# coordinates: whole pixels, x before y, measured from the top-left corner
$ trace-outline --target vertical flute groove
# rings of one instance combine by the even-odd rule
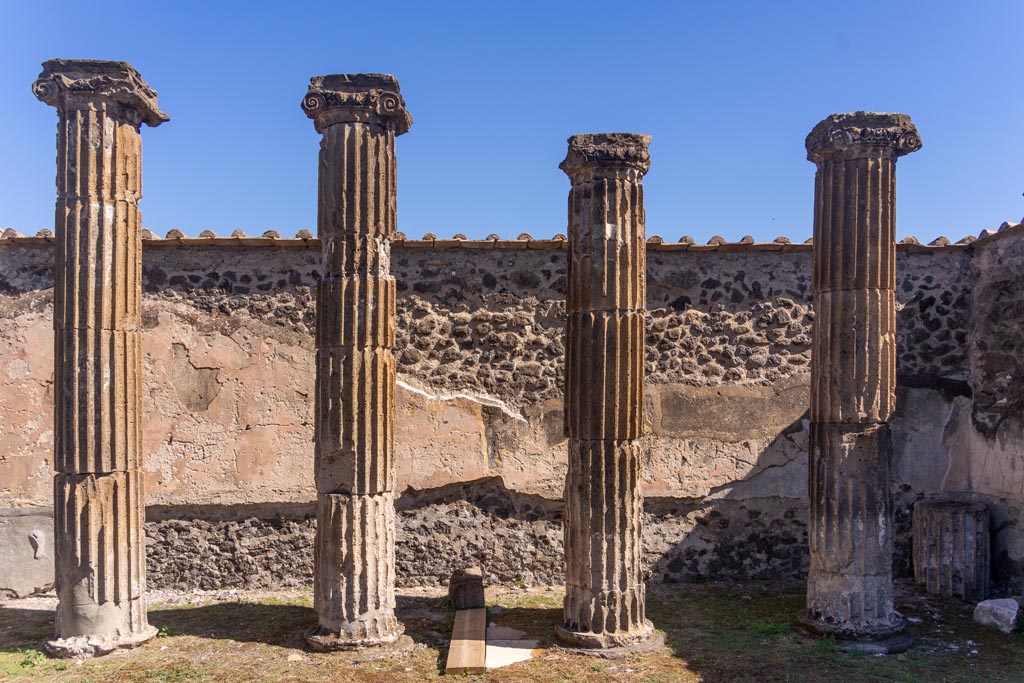
[[[819,631],[853,637],[888,637],[902,629],[902,619],[893,608],[892,570],[893,514],[890,489],[891,439],[888,424],[895,411],[895,228],[893,224],[893,169],[897,157],[920,148],[920,141],[908,116],[859,112],[832,116],[818,124],[807,138],[808,158],[816,163],[812,281],[816,315],[813,329],[810,404],[811,436],[809,445],[810,545],[811,564],[808,579],[806,621]]]
[[[566,344],[565,430],[569,440],[569,461],[565,492],[566,508],[564,527],[566,578],[563,625],[558,628],[559,637],[578,646],[607,648],[640,642],[652,633],[644,608],[644,588],[640,559],[642,504],[639,483],[642,453],[637,441],[644,430],[645,238],[641,180],[649,167],[648,136],[627,134],[573,136],[569,142],[569,153],[562,166],[572,182],[569,198],[569,239]]]
[[[920,501],[914,506],[913,521],[913,558],[915,579],[931,593],[957,597],[970,602],[984,600],[988,595],[990,587],[990,514],[986,504],[978,502],[939,500],[935,501]]]
[[[57,639],[47,646],[55,654],[69,656],[93,655],[143,642],[156,634],[146,619],[140,406],[141,400],[140,275],[141,123],[156,126],[168,119],[156,106],[156,94],[127,63],[83,60],[50,60],[32,89],[39,99],[58,108],[55,228],[54,365],[54,463],[55,569],[58,598]]]
[[[318,234],[322,243],[323,277],[317,286],[314,471],[318,497],[318,526],[315,555],[314,592],[318,625],[306,639],[315,649],[334,649],[393,643],[404,630],[394,615],[394,469],[393,456],[395,365],[392,349],[395,339],[396,284],[390,273],[390,239],[396,230],[394,138],[411,124],[395,80],[389,76],[361,74],[314,77],[302,106],[322,135],[319,159]]]

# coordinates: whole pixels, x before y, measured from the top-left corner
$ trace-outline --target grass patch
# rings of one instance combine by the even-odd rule
[[[38,650],[32,649],[26,649],[21,651],[22,657],[20,664],[21,668],[31,668],[45,661],[46,657],[44,653]]]
[[[132,683],[188,683],[207,680],[207,672],[205,667],[196,667],[185,664],[175,664],[165,668],[158,668],[153,670],[132,672],[126,679]]]
[[[790,619],[784,616],[777,616],[773,618],[763,619],[758,619],[753,622],[753,628],[758,634],[772,636],[785,635],[790,632]]]
[[[826,657],[834,657],[839,652],[837,643],[834,636],[829,635],[816,640],[815,643],[819,651]]]
[[[899,610],[921,620],[911,625],[920,642],[913,650],[899,657],[877,657],[840,652],[832,640],[807,638],[790,631],[790,623],[803,606],[803,586],[798,583],[767,583],[662,585],[649,588],[648,615],[666,637],[667,646],[659,652],[622,660],[598,660],[552,647],[552,630],[561,620],[562,591],[500,588],[489,589],[492,621],[521,630],[541,643],[535,659],[478,676],[455,678],[479,683],[613,683],[792,683],[821,680],[848,683],[1019,683],[1024,680],[1023,634],[994,634],[972,624],[970,605],[919,593],[908,586],[900,592]],[[242,594],[242,600],[194,605],[153,605],[150,620],[161,632],[159,639],[138,649],[80,663],[46,658],[41,648],[53,630],[53,611],[18,609],[15,602],[0,609],[0,679],[17,683],[56,681],[63,683],[238,683],[247,682],[418,683],[425,680],[445,680],[440,674],[452,617],[440,598],[400,594],[397,614],[422,649],[397,660],[371,661],[360,653],[317,654],[305,650],[303,635],[316,621],[307,596]]]
[[[561,591],[535,590],[520,589],[512,591],[500,591],[490,600],[488,604],[496,604],[509,609],[548,609],[561,608],[564,595]]]

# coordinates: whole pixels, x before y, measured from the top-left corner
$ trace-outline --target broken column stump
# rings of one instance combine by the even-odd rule
[[[451,577],[449,585],[449,601],[452,609],[456,611],[470,609],[482,608],[486,607],[483,579],[483,570],[479,567],[471,567],[454,571]]]
[[[450,579],[449,588],[449,601],[455,616],[449,650],[446,662],[445,674],[478,674],[486,672],[486,640],[487,614],[483,583],[483,573],[481,567],[471,567],[454,571]]]
[[[913,555],[914,573],[917,583],[925,586],[929,593],[957,597],[970,602],[982,601],[987,597],[990,586],[990,513],[985,503],[950,500],[920,501],[914,506],[913,521]]]
[[[895,315],[895,165],[898,157],[918,150],[922,143],[908,115],[858,112],[832,115],[816,125],[806,139],[807,158],[816,164],[812,280],[815,312],[811,366],[809,468],[809,536],[810,565],[807,583],[806,610],[799,621],[812,633],[835,637],[844,648],[878,652],[898,652],[912,645],[913,639],[903,632],[903,619],[894,608],[892,579],[893,507],[890,489],[891,445],[889,426],[895,407],[896,356]]]
[[[395,614],[395,531],[393,446],[395,411],[395,281],[390,272],[390,241],[396,230],[396,175],[395,138],[408,131],[411,121],[395,78],[381,74],[343,74],[313,77],[301,106],[322,136],[319,157],[318,232],[322,247],[322,278],[316,289],[314,477],[318,495],[314,564],[314,605],[319,623],[306,637],[311,648],[322,651],[370,646],[412,646]]]
[[[566,587],[562,623],[555,632],[561,641],[573,647],[599,649],[619,648],[651,641],[655,632],[645,613],[645,587],[642,576],[641,545],[642,498],[639,486],[642,455],[638,441],[644,430],[644,362],[646,287],[645,221],[642,179],[650,166],[648,135],[614,133],[571,136],[567,155],[560,167],[570,178],[568,229],[569,238],[566,343],[565,430],[569,443],[564,532]]]
[[[55,580],[59,603],[56,618],[56,639],[46,646],[51,655],[73,657],[98,655],[145,642],[157,634],[148,623],[145,589],[144,497],[141,452],[141,214],[138,206],[142,193],[140,125],[158,126],[169,119],[157,106],[157,95],[126,62],[83,60],[50,60],[32,87],[36,98],[57,108],[57,197],[55,221],[54,368],[54,488]]]

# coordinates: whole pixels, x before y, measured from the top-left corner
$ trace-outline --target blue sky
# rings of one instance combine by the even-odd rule
[[[417,238],[424,233],[546,237],[565,230],[568,180],[558,169],[569,135],[580,132],[626,131],[652,134],[652,168],[646,180],[648,231],[674,241],[682,235],[805,239],[811,232],[814,165],[804,159],[803,137],[829,113],[862,109],[908,113],[918,126],[925,147],[898,163],[898,235],[959,237],[1024,217],[1024,106],[1020,44],[1024,2],[784,2],[464,2],[306,2],[35,3],[0,0],[0,159],[0,226],[31,232],[53,225],[55,111],[34,99],[29,87],[48,57],[118,59],[130,61],[156,90],[171,122],[144,132],[144,225],[161,234],[174,227],[187,233],[280,230],[315,229],[317,133],[298,105],[311,75],[371,71],[397,75],[415,122],[410,133],[398,139],[400,229]]]

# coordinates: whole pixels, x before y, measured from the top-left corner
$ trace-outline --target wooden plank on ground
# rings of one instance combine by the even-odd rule
[[[456,611],[451,641],[445,670],[446,674],[460,674],[464,673],[481,674],[486,672],[486,608],[479,608]]]

